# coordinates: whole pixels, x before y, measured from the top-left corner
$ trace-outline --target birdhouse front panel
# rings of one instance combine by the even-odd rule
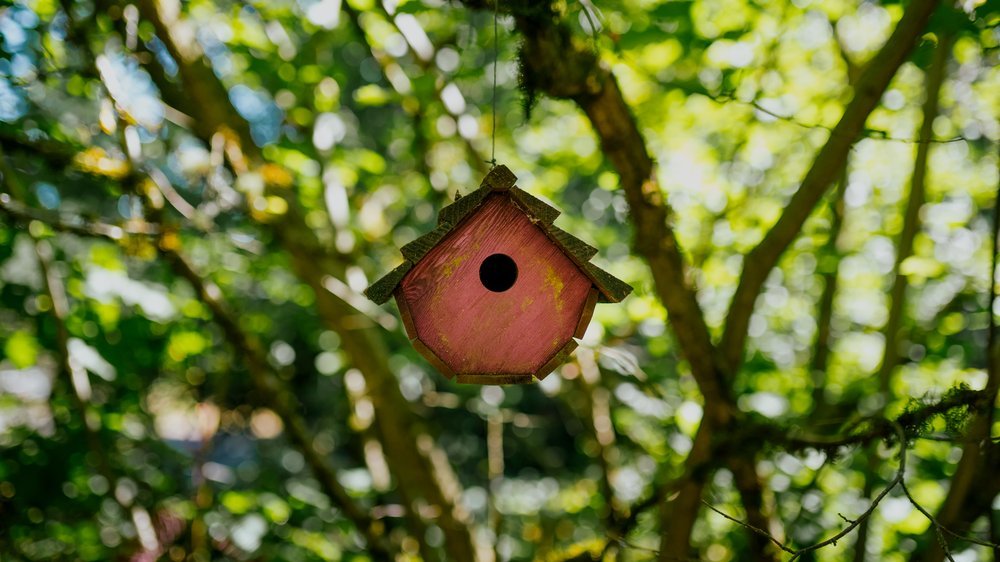
[[[453,373],[516,375],[529,379],[571,343],[579,325],[588,323],[596,295],[592,282],[510,197],[503,193],[492,193],[476,212],[464,220],[416,264],[397,287],[396,295],[411,337],[426,347]]]
[[[437,227],[400,248],[404,262],[369,286],[364,294],[379,305],[395,296],[407,334],[417,350],[445,376],[469,383],[488,384],[528,383],[534,378],[544,378],[568,357],[577,345],[575,339],[583,336],[597,302],[621,302],[633,288],[589,262],[598,250],[552,224],[560,212],[515,185],[516,178],[506,166],[493,167],[477,189],[440,210]]]

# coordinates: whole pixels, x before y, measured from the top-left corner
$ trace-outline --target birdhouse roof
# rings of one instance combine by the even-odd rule
[[[559,215],[559,211],[514,185],[517,178],[506,166],[500,165],[491,170],[478,189],[440,210],[438,217],[438,224],[435,229],[403,246],[401,250],[404,262],[367,288],[364,294],[377,304],[382,304],[388,300],[409,271],[465,219],[470,216],[494,193],[506,194],[591,281],[598,291],[600,302],[619,302],[632,291],[632,287],[588,261],[597,253],[597,249],[552,224]]]

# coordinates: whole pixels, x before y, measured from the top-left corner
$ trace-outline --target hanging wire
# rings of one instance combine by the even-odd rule
[[[498,10],[499,0],[494,0],[493,3],[494,8],[493,19],[494,58],[493,65],[492,104],[492,122],[491,145],[491,160],[485,161],[491,165],[491,171],[497,164],[495,155],[496,141],[497,115],[497,70],[499,54],[498,29]]]

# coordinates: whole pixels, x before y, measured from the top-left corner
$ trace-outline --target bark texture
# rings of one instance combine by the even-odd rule
[[[573,100],[589,118],[607,159],[618,171],[620,183],[630,207],[636,252],[648,262],[657,294],[667,310],[672,331],[704,398],[704,418],[681,480],[674,484],[661,513],[662,533],[660,560],[686,556],[691,552],[690,535],[697,515],[704,482],[721,455],[736,476],[735,481],[752,525],[765,529],[770,528],[761,495],[762,485],[754,467],[754,453],[720,454],[713,447],[716,432],[724,432],[738,417],[730,386],[741,365],[750,318],[764,281],[845,164],[848,152],[900,65],[906,60],[937,4],[937,0],[917,0],[911,3],[890,38],[855,82],[854,95],[779,220],[744,260],[744,271],[732,303],[721,342],[717,347],[713,342],[687,271],[688,265],[670,224],[671,211],[657,179],[655,163],[615,78],[590,49],[574,37],[553,11],[533,6],[507,5],[524,40],[521,56],[524,87],[550,96]],[[774,549],[758,537],[750,539],[757,559],[776,557]],[[469,0],[468,5],[485,5]]]

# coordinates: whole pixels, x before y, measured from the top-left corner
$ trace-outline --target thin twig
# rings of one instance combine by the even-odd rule
[[[768,424],[760,426],[762,432],[769,428],[776,429],[778,433],[768,436],[758,436],[774,444],[780,444],[792,450],[810,448],[830,452],[844,447],[863,444],[890,436],[894,433],[894,425],[902,427],[907,438],[919,438],[918,431],[927,421],[957,408],[968,408],[972,410],[988,407],[987,400],[988,396],[986,390],[973,390],[961,387],[949,389],[945,396],[934,402],[926,403],[917,408],[905,412],[890,420],[882,418],[861,418],[848,429],[846,434],[829,436],[808,435],[796,435],[788,427],[782,428]],[[856,433],[850,433],[854,429],[864,424],[871,424],[869,429]]]
[[[795,555],[796,551],[788,547],[782,542],[765,530],[729,515],[722,511],[703,499],[702,498],[701,503],[717,514],[754,532],[768,539],[782,550],[786,552]]]
[[[7,215],[17,222],[26,223],[36,220],[45,224],[56,231],[72,233],[85,236],[105,238],[116,241],[120,241],[127,235],[155,236],[161,231],[159,225],[143,221],[131,221],[122,225],[117,225],[97,220],[88,219],[78,215],[68,215],[56,212],[45,211],[25,205],[15,200],[8,193],[0,193],[0,212]]]
[[[837,134],[833,127],[820,124],[813,124],[802,122],[792,115],[784,115],[768,109],[756,101],[745,102],[735,97],[728,95],[713,96],[705,92],[698,92],[718,103],[725,103],[731,101],[747,105],[760,112],[779,120],[787,122],[806,129],[818,129],[827,131],[833,134]],[[883,130],[866,128],[858,138],[896,142],[907,144],[946,144],[969,140],[965,137],[959,136],[947,138],[914,138],[896,137]]]
[[[940,434],[931,434],[927,435],[918,435],[913,438],[924,440],[940,442],[957,443],[976,443],[982,441],[979,439],[971,438],[954,435]],[[1000,441],[1000,436],[992,436],[984,438],[994,442]]]
[[[852,531],[871,516],[884,497],[897,485],[902,481],[905,473],[907,440],[903,427],[896,422],[890,422],[895,430],[898,441],[899,451],[899,466],[894,477],[873,500],[869,508],[850,524],[832,537],[809,546],[797,550],[789,562],[795,560],[805,553],[817,550],[831,544],[834,544]]]
[[[931,514],[914,499],[904,481],[900,484],[905,495],[914,507],[929,520],[939,534],[947,534],[959,540],[986,547],[993,549],[1000,549],[1000,544],[993,543],[985,540],[960,534],[944,526]],[[942,541],[941,545],[947,557],[950,554],[946,542]]]
[[[700,562],[700,558],[685,557],[662,554],[660,550],[642,546],[631,542],[619,536],[609,535],[608,539],[610,543],[616,543],[625,549],[652,554],[657,556],[662,560],[685,562]]]
[[[793,115],[780,113],[764,106],[757,100],[742,100],[732,92],[728,91],[713,93],[702,86],[675,81],[666,81],[660,80],[646,71],[643,67],[630,56],[626,54],[620,54],[623,60],[628,63],[630,68],[650,80],[666,88],[681,90],[690,95],[700,95],[719,105],[730,103],[741,104],[775,119],[809,130],[822,130],[836,136],[843,135],[833,127],[822,124],[805,122]],[[957,136],[946,138],[919,138],[897,137],[882,129],[864,128],[857,138],[916,145],[921,144],[946,144],[971,140],[963,136]]]
[[[742,364],[749,332],[748,328],[755,304],[767,278],[782,256],[800,234],[804,224],[843,166],[857,138],[865,132],[865,122],[876,107],[897,70],[908,57],[940,0],[915,0],[908,6],[890,37],[861,74],[854,86],[854,96],[847,104],[834,130],[817,153],[795,192],[787,202],[777,221],[769,228],[761,241],[744,256],[743,270],[729,306],[725,326],[718,347],[727,364],[735,370]]]

